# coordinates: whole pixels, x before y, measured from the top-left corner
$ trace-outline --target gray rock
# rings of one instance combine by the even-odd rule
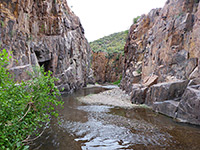
[[[148,88],[146,87],[141,86],[143,85],[138,84],[134,84],[132,88],[131,97],[131,102],[137,104],[143,104],[145,102],[146,94]]]
[[[162,102],[168,100],[172,100],[181,97],[185,90],[187,86],[188,82],[189,81],[183,80],[176,80],[178,81],[167,82],[156,84],[152,86],[151,86],[147,92],[147,94],[146,98],[145,103],[149,105],[153,104],[155,102]]]
[[[172,60],[172,64],[177,64],[181,63],[186,60],[188,59],[188,55],[189,55],[188,51],[184,50],[182,50],[180,51],[173,56]]]
[[[31,77],[28,73],[28,72],[32,72],[33,70],[31,65],[26,65],[22,66],[19,66],[10,68],[9,71],[13,76],[15,81],[19,81],[19,82],[23,80],[23,81],[30,80],[31,78]]]
[[[179,105],[178,107],[177,116],[178,119],[184,122],[192,123],[193,124],[200,125],[200,93],[199,86],[193,88],[189,87],[187,87],[187,88],[183,95]]]
[[[175,118],[176,116],[177,106],[178,108],[179,103],[178,101],[170,100],[166,100],[168,101],[160,102],[154,102],[152,108],[153,106],[153,110],[162,114]]]

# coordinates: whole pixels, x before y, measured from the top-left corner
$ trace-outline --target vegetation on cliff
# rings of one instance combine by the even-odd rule
[[[92,51],[95,52],[100,52],[117,53],[123,53],[124,51],[124,46],[125,46],[128,35],[128,30],[120,32],[117,33],[114,33],[110,35],[104,37],[89,43]],[[133,19],[133,23],[136,24],[140,18],[142,16],[138,16]]]
[[[124,51],[124,45],[125,45],[128,34],[128,30],[121,32],[112,34],[99,39],[92,42],[90,42],[90,46],[93,52],[101,52],[118,53],[123,53]]]
[[[133,19],[133,24],[136,24],[140,18],[142,16],[138,16]]]
[[[59,93],[58,89],[54,85],[55,78],[51,78],[51,72],[44,72],[44,68],[35,68],[33,72],[29,74],[32,76],[32,80],[20,83],[20,84],[15,83],[6,67],[9,63],[8,54],[5,49],[0,54],[0,149],[5,150],[3,149],[19,150],[24,149],[28,149],[28,146],[25,145],[33,140],[30,139],[40,136],[45,125],[50,119],[50,114],[57,117],[58,113],[53,109],[58,105],[62,105],[62,102],[58,100]]]

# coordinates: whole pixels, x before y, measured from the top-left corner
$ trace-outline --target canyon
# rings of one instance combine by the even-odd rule
[[[184,122],[200,125],[200,48],[200,5],[199,0],[168,0],[163,8],[152,9],[147,15],[142,15],[138,21],[131,26],[124,50],[124,55],[114,54],[111,56],[104,52],[98,52],[92,53],[88,42],[84,35],[84,30],[79,19],[70,9],[65,0],[23,0],[19,1],[13,0],[1,0],[0,5],[0,49],[6,49],[12,58],[8,67],[11,73],[15,75],[15,80],[19,82],[23,80],[30,80],[30,77],[26,71],[33,71],[33,66],[43,66],[46,71],[52,71],[54,77],[59,78],[55,85],[60,89],[64,89],[67,93],[84,87],[91,83],[95,83],[95,79],[98,83],[113,82],[120,79],[122,73],[122,78],[120,88],[128,93],[131,97],[132,103],[149,105],[156,111]]]

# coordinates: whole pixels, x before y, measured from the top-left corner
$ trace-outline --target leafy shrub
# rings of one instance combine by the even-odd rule
[[[44,72],[44,68],[34,68],[34,70],[31,74],[32,80],[18,84],[15,83],[10,74],[6,68],[9,62],[8,54],[5,49],[0,54],[0,149],[5,150],[3,149],[19,150],[24,149],[28,149],[27,142],[30,142],[30,137],[37,136],[40,134],[38,129],[44,129],[45,123],[49,122],[50,116],[51,115],[58,117],[58,112],[54,110],[55,106],[62,105],[62,102],[58,100],[58,96],[60,96],[58,89],[54,85],[55,78],[51,78],[51,72]]]
[[[112,83],[115,85],[118,85],[118,87],[121,81],[121,79],[118,80]]]
[[[137,16],[137,17],[133,19],[133,23],[136,24],[138,21],[140,17],[141,16]]]
[[[119,86],[121,82],[122,78],[122,76],[120,76],[120,79],[112,83],[115,85]]]

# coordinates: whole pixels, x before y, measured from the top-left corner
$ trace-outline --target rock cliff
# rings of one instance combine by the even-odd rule
[[[94,77],[96,82],[101,83],[110,82],[114,82],[121,79],[123,67],[123,61],[124,59],[122,54],[120,53],[116,53],[98,52],[93,52],[92,55],[92,68],[94,72]]]
[[[92,58],[92,66],[94,73],[94,77],[96,81],[96,82],[101,83],[110,82],[114,82],[120,80],[122,76],[123,65],[124,59],[124,52],[123,54],[124,49],[124,45],[125,45],[128,34],[128,30],[120,32],[111,34],[103,37],[90,43],[91,50],[93,51]]]
[[[66,91],[71,91],[84,86],[89,82],[92,82],[92,76],[90,68],[90,50],[89,45],[84,35],[84,30],[79,19],[68,7],[66,0],[0,0],[0,45],[1,49],[5,48],[12,57],[9,67],[10,71],[14,73],[17,81],[30,79],[26,72],[32,70],[32,66],[37,65],[44,66],[45,71],[52,70],[54,76],[59,78],[59,81],[55,84],[60,88],[65,88]]]
[[[200,97],[199,93],[200,77],[200,5],[199,0],[167,0],[167,1],[163,9],[154,9],[146,15],[142,15],[136,24],[132,25],[129,32],[129,36],[125,46],[125,63],[123,71],[123,76],[121,84],[121,88],[125,90],[132,95],[132,103],[145,103],[153,107],[153,109],[164,114],[181,120],[187,122],[200,125]]]

